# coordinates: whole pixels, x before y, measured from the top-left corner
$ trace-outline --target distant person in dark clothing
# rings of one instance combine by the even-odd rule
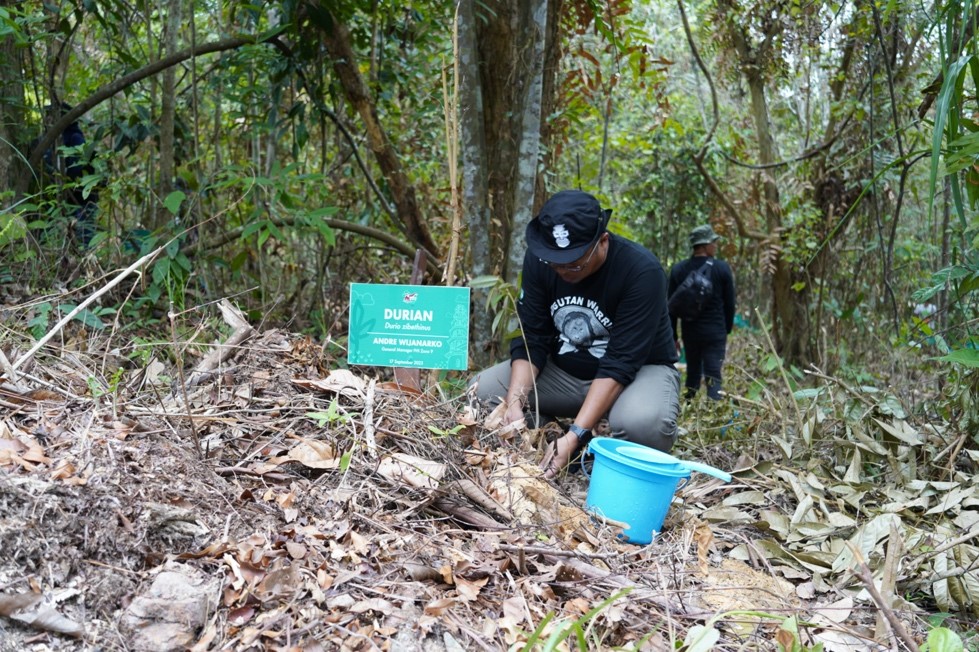
[[[704,271],[713,283],[713,292],[696,318],[679,320],[679,331],[677,317],[671,314],[671,320],[677,351],[683,346],[685,350],[687,369],[685,384],[685,397],[689,399],[694,397],[700,387],[702,378],[706,378],[707,394],[711,399],[721,400],[722,368],[726,353],[727,336],[732,331],[735,312],[735,285],[733,272],[727,263],[716,259],[718,236],[709,224],[696,227],[690,234],[689,239],[693,252],[691,257],[675,264],[671,269],[667,296],[671,296],[690,273],[710,263],[710,267]]]
[[[611,436],[667,451],[676,443],[680,382],[666,301],[667,276],[657,257],[641,245],[606,230],[612,210],[603,209],[595,197],[579,190],[564,190],[553,195],[526,228],[527,248],[523,262],[522,285],[517,307],[523,334],[510,343],[510,359],[480,372],[474,380],[480,401],[503,410],[502,425],[520,427],[530,421],[537,426],[548,417],[573,419],[568,432],[554,442],[544,464],[547,478],[561,471],[588,440],[601,419],[607,418]]]
[[[95,233],[95,218],[99,196],[97,188],[92,186],[86,196],[81,185],[84,177],[93,173],[95,168],[84,157],[82,150],[86,140],[79,124],[76,120],[66,127],[61,135],[61,147],[70,148],[63,158],[51,150],[45,153],[45,162],[47,167],[66,182],[64,193],[65,202],[71,206],[74,219],[74,230],[78,245],[82,249],[86,249]],[[48,107],[50,125],[71,110],[71,105],[63,104]]]

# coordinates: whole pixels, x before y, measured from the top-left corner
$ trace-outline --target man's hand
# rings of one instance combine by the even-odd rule
[[[503,418],[503,422],[505,425],[516,424],[520,423],[519,427],[525,427],[525,417],[522,403],[519,401],[512,401],[507,403],[506,411]]]
[[[499,403],[487,417],[484,423],[485,427],[490,430],[503,429],[503,433],[512,430],[521,430],[526,428],[526,423],[520,402],[508,403],[505,399]]]
[[[567,433],[550,444],[549,443],[542,460],[541,467],[545,472],[545,478],[550,479],[554,477],[563,469],[567,466],[578,446],[579,441],[577,436],[573,433]]]

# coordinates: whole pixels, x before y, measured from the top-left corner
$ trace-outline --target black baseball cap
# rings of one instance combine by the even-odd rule
[[[564,190],[553,195],[544,205],[536,217],[530,221],[525,232],[529,251],[543,261],[559,264],[570,263],[582,257],[601,236],[605,232],[612,210],[602,208],[597,199],[589,193],[577,190]]]

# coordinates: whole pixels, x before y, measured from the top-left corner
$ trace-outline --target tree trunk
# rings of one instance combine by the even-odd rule
[[[163,201],[173,190],[175,163],[175,123],[176,101],[176,70],[174,66],[164,70],[162,77],[162,95],[160,123],[159,170],[159,198]],[[163,43],[163,57],[170,56],[177,52],[178,36],[181,20],[182,0],[170,0]],[[155,223],[155,228],[163,225]]]
[[[323,41],[333,60],[333,66],[347,99],[357,111],[363,121],[368,140],[377,162],[389,186],[399,219],[405,226],[409,236],[416,245],[427,251],[430,256],[440,258],[439,250],[421,214],[413,186],[401,164],[400,159],[380,122],[375,105],[358,67],[358,59],[353,50],[347,28],[334,15],[329,16],[330,27],[321,31]],[[320,14],[324,11],[322,7],[307,6],[310,11]]]
[[[779,354],[789,365],[806,366],[812,358],[812,331],[808,308],[810,293],[809,284],[803,269],[794,269],[781,253],[782,245],[783,218],[778,187],[772,168],[763,167],[776,163],[779,159],[770,119],[762,63],[768,55],[771,42],[769,35],[750,35],[735,21],[730,22],[730,32],[742,73],[748,85],[759,153],[759,162],[762,166],[763,212],[769,237],[769,245],[775,252],[774,269],[771,279],[771,315],[774,344]],[[736,16],[736,9],[728,4],[727,11],[731,17]],[[753,36],[759,36],[759,45],[752,42]]]
[[[523,111],[515,117],[520,121],[513,126],[519,142],[516,176],[514,180],[514,198],[513,227],[510,235],[509,264],[510,277],[514,279],[521,266],[526,246],[525,229],[533,215],[536,182],[540,161],[540,139],[545,37],[547,33],[547,0],[534,0],[520,4],[523,14],[519,20],[521,26],[518,64],[523,72],[523,92],[519,106]]]
[[[15,187],[15,180],[22,175],[23,166],[21,156],[16,153],[27,139],[21,129],[24,124],[24,83],[22,73],[20,52],[16,45],[13,33],[0,38],[0,188],[7,189]],[[4,192],[0,192],[0,209],[7,209],[12,203],[13,198]],[[0,0],[0,7],[13,7],[17,0]],[[0,220],[0,232],[7,226],[6,220]],[[0,235],[0,243],[5,239]]]
[[[466,0],[460,10],[460,48],[462,83],[460,87],[460,124],[463,146],[463,192],[466,220],[470,228],[470,262],[474,275],[494,275],[514,283],[521,266],[525,247],[524,230],[539,204],[537,193],[541,158],[542,106],[554,104],[547,93],[556,87],[544,76],[546,47],[556,0],[500,0],[488,3]],[[473,362],[484,367],[497,358],[500,352],[491,332],[493,315],[481,315],[486,293],[474,294],[476,319],[473,328]]]
[[[482,128],[484,117],[476,41],[476,0],[462,0],[459,5],[458,15],[459,125],[461,145],[460,152],[462,168],[461,181],[462,209],[469,236],[469,268],[474,278],[493,274],[493,265],[490,254],[492,225],[488,198],[488,172],[485,134]],[[489,291],[473,288],[472,293],[470,355],[472,363],[478,368],[486,367],[492,362],[496,352],[492,332],[493,314],[485,308]]]

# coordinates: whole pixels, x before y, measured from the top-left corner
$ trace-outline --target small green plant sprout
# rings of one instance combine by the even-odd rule
[[[572,638],[574,645],[564,644],[571,649],[576,649],[582,652],[607,648],[602,642],[602,636],[596,630],[597,624],[597,616],[613,603],[631,592],[631,587],[627,587],[615,593],[602,601],[576,620],[572,621],[561,621],[550,627],[551,622],[554,618],[554,612],[549,612],[527,639],[523,646],[519,648],[520,652],[553,652],[562,648],[562,644],[567,639]],[[552,629],[550,635],[542,643],[541,640],[548,629]]]
[[[35,340],[40,340],[47,332],[49,324],[49,318],[53,307],[50,302],[44,302],[35,306],[35,316],[28,322],[28,326]]]
[[[89,376],[85,379],[90,393],[93,398],[99,398],[107,393],[107,391],[102,385],[100,381],[93,376]]]
[[[453,436],[457,434],[467,426],[459,424],[447,430],[441,429],[436,426],[429,424],[428,429],[438,437],[436,438],[441,438],[449,436]]]
[[[338,401],[335,397],[325,412],[321,411],[307,413],[304,415],[316,421],[318,426],[322,428],[329,424],[338,423],[346,423],[350,420],[349,416],[341,412]]]

